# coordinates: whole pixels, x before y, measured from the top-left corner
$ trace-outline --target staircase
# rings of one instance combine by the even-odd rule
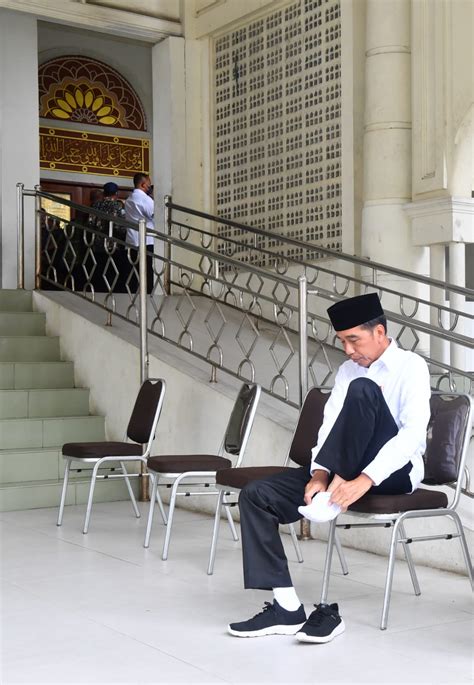
[[[59,502],[63,471],[61,449],[64,442],[101,440],[105,438],[104,417],[89,415],[89,389],[74,388],[74,363],[60,360],[59,338],[45,336],[45,314],[32,311],[32,293],[20,290],[0,290],[0,511],[56,506]],[[69,489],[67,504],[86,502],[89,480],[79,475],[72,479]],[[123,483],[109,482],[97,484],[96,500],[122,499],[125,495]]]

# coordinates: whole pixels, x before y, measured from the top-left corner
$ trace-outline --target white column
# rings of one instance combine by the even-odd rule
[[[171,37],[152,47],[153,106],[153,177],[155,189],[155,223],[158,230],[163,230],[163,196],[170,193],[175,203],[194,208],[202,207],[202,155],[201,132],[202,125],[201,114],[201,72],[202,62],[200,41]],[[200,259],[188,251],[181,250],[176,255],[182,260],[193,264]],[[178,218],[194,226],[198,225],[200,220],[182,215]]]
[[[153,124],[153,171],[152,178],[155,190],[155,224],[158,230],[163,230],[163,197],[167,194],[173,194],[175,201],[179,201],[179,186],[184,166],[185,134],[185,78],[184,55],[184,38],[170,37],[154,46],[152,50]]]
[[[435,244],[430,246],[430,276],[435,279],[446,283],[446,264],[445,245],[441,244]],[[431,358],[442,363],[449,364],[450,356],[449,344],[445,341],[439,338],[433,336],[431,340],[430,351]],[[447,305],[444,292],[439,288],[432,287],[430,290],[430,301],[437,304],[443,305]],[[434,327],[439,327],[438,312],[434,307],[430,309],[430,322]],[[447,313],[441,313],[441,322],[447,329],[449,322]]]
[[[451,243],[449,246],[449,262],[450,282],[460,286],[465,287],[465,243]],[[463,370],[467,369],[466,363],[467,351],[465,347],[451,343],[451,364],[455,367]],[[466,305],[465,298],[462,294],[451,293],[450,304],[452,308],[461,311],[466,311]],[[456,332],[466,335],[466,327],[463,320],[456,328]]]
[[[30,189],[39,183],[39,134],[38,87],[37,20],[29,15],[0,9],[0,215],[2,256],[1,261],[1,284],[3,288],[16,288],[17,280],[16,188],[16,182],[22,182]],[[25,288],[34,288],[34,202],[28,198],[25,202]]]
[[[440,2],[430,0],[417,0],[412,2],[412,25],[413,47],[412,73],[413,115],[413,203],[407,206],[407,214],[412,218],[412,236],[415,245],[430,245],[432,277],[445,279],[444,269],[438,273],[437,266],[442,244],[451,245],[449,278],[451,282],[464,286],[465,249],[462,243],[474,241],[473,204],[471,196],[474,160],[472,143],[474,134],[472,71],[472,33],[474,6],[471,0]],[[452,345],[451,364],[467,369],[474,368],[474,351]],[[472,313],[474,304],[457,295],[450,299],[449,305],[463,311]],[[471,324],[460,318],[455,332],[473,336]],[[438,349],[437,342],[432,339],[432,357]],[[440,301],[441,294],[438,290],[436,302]]]
[[[366,63],[366,95],[364,141],[364,204],[362,220],[362,254],[375,260],[413,272],[428,273],[428,252],[422,248],[414,248],[411,242],[410,223],[403,210],[404,204],[411,199],[411,99],[410,0],[367,0]],[[395,277],[382,277],[378,283],[407,292],[406,284]],[[398,298],[384,297],[385,307],[399,311]],[[421,295],[419,289],[412,294]]]

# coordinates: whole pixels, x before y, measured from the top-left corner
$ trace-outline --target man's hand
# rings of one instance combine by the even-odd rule
[[[312,499],[316,493],[327,490],[328,483],[329,477],[329,473],[323,470],[316,470],[313,475],[311,479],[307,484],[305,490],[304,500],[307,505],[311,503]]]
[[[363,473],[351,481],[345,481],[338,485],[331,494],[330,503],[338,504],[344,512],[354,502],[361,498],[374,484],[373,481],[365,474]]]

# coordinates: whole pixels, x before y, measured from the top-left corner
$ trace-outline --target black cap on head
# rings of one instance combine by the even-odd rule
[[[377,293],[369,293],[369,294],[353,297],[340,301],[329,307],[327,311],[332,324],[335,331],[343,331],[366,323],[371,320],[384,315],[384,313]]]
[[[103,193],[108,196],[116,194],[118,191],[118,185],[113,182],[109,182],[103,185]]]

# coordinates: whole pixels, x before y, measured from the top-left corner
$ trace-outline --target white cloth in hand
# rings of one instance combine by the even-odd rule
[[[298,507],[298,511],[306,518],[315,522],[326,522],[332,520],[338,516],[342,511],[340,506],[334,503],[329,503],[332,492],[318,492],[314,497],[309,505],[302,506]]]

